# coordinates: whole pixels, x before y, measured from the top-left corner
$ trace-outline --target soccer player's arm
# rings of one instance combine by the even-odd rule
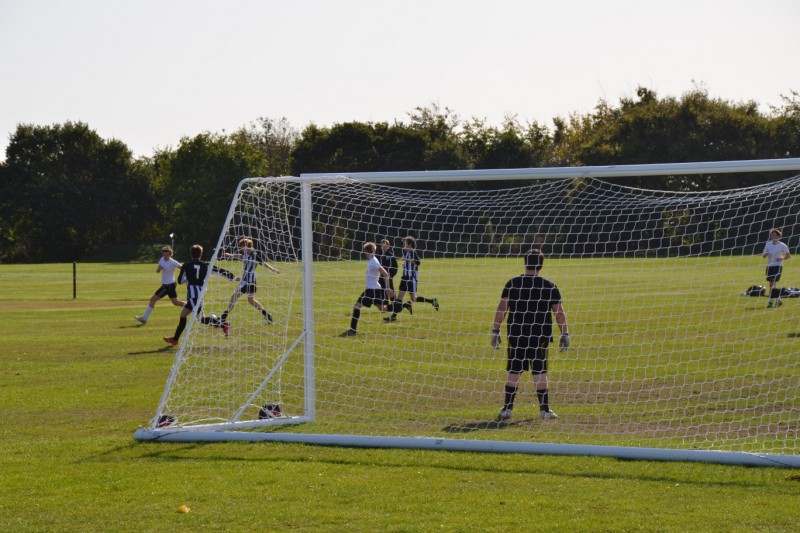
[[[497,349],[501,346],[500,332],[500,328],[505,318],[508,308],[508,298],[505,297],[500,299],[495,315],[492,329],[491,340],[491,344],[493,348]]]
[[[280,271],[265,261],[261,255],[262,254],[258,254],[257,258],[260,263],[266,268],[270,271],[276,274],[280,274]]]
[[[555,319],[561,333],[561,337],[559,343],[559,347],[561,351],[565,351],[570,347],[571,341],[568,329],[566,314],[560,301],[551,305],[551,309],[555,315]]]
[[[236,276],[231,272],[225,269],[220,268],[214,265],[211,270],[213,274],[225,277],[229,280],[233,281],[236,280]]]
[[[389,273],[384,267],[380,266],[379,269],[380,276],[384,279],[385,283],[384,287],[388,287],[385,291],[387,298],[392,299],[394,298],[394,292],[389,288]]]
[[[181,265],[180,270],[178,276],[178,281],[177,279],[178,284],[183,284],[186,280],[186,270],[184,265]]]
[[[783,260],[789,259],[791,255],[789,250],[788,247],[784,247],[784,253],[782,259]]]

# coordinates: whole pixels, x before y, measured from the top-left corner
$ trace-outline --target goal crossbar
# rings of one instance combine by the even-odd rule
[[[599,178],[609,178],[675,175],[687,175],[733,173],[790,171],[800,169],[800,158],[785,158],[781,159],[724,161],[685,163],[641,164],[598,166],[528,168],[508,169],[492,169],[420,171],[370,172],[314,173],[301,173],[300,177],[311,181],[342,176],[373,183],[449,182],[462,181],[557,179],[590,177]]]

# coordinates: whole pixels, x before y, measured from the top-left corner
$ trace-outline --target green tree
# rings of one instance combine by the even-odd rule
[[[215,245],[224,223],[239,182],[244,178],[269,175],[269,163],[264,152],[241,135],[223,135],[204,133],[191,138],[183,138],[175,152],[159,152],[155,158],[159,171],[158,185],[162,204],[161,208],[166,222],[163,233],[174,233],[177,240],[188,245],[199,243],[205,246]]]
[[[636,99],[623,98],[616,108],[601,100],[593,114],[582,117],[573,117],[568,126],[569,131],[560,136],[563,152],[574,154],[577,163],[585,165],[611,165],[679,162],[740,160],[785,157],[786,152],[797,151],[790,138],[776,135],[774,119],[759,112],[757,104],[752,101],[737,103],[721,99],[710,98],[705,90],[697,88],[678,98],[673,97],[659,98],[654,91],[639,87]],[[680,176],[664,179],[641,179],[637,185],[647,187],[680,190],[708,190],[740,187],[762,182],[775,176],[703,175],[697,176]],[[783,118],[791,125],[790,112]]]
[[[68,122],[62,125],[45,126],[19,125],[10,141],[0,176],[0,222],[2,229],[0,258],[10,261],[72,261],[117,245],[138,240],[157,213],[151,181],[143,166],[135,164],[130,150],[119,140],[104,140],[84,123]]]
[[[407,170],[450,170],[471,168],[469,156],[464,147],[459,134],[461,122],[458,116],[451,110],[447,108],[441,110],[438,105],[432,104],[427,107],[418,107],[409,114],[410,123],[409,127],[420,134],[425,143],[425,151],[423,163],[423,168],[409,169]]]
[[[448,110],[442,112],[435,106],[417,109],[410,114],[410,123],[367,123],[355,122],[336,124],[329,128],[310,125],[303,131],[292,153],[291,172],[296,175],[304,173],[433,170],[469,168],[469,159],[458,133],[459,122],[457,117]]]
[[[263,152],[267,162],[267,176],[282,176],[291,174],[291,155],[299,138],[299,132],[291,126],[285,117],[277,120],[262,117],[233,134],[232,138],[238,138],[256,147]]]

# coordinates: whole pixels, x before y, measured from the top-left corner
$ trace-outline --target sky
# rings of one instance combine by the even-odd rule
[[[406,122],[415,108],[436,105],[466,120],[477,118],[499,127],[508,115],[524,124],[535,121],[552,128],[552,118],[591,113],[601,100],[614,105],[622,98],[634,98],[639,85],[655,91],[659,97],[677,97],[700,87],[712,97],[734,102],[756,101],[764,113],[800,88],[800,0],[559,0],[400,0],[0,0],[0,160],[18,124],[50,125],[82,121],[104,138],[122,140],[137,156],[151,156],[158,149],[177,148],[181,139],[205,132],[232,132],[261,118],[285,119],[299,132],[310,124],[325,126],[346,122]]]

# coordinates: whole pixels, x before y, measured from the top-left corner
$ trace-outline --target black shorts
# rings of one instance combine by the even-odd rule
[[[242,282],[239,287],[239,291],[243,294],[251,295],[257,293],[257,287],[255,283],[246,283]]]
[[[164,284],[155,292],[155,296],[159,298],[163,298],[164,296],[168,296],[172,299],[177,298],[177,285],[175,282],[170,284]]]
[[[766,268],[766,281],[771,282],[776,282],[780,280],[782,272],[782,265],[773,265]]]
[[[385,295],[385,289],[366,289],[360,296],[357,302],[366,307],[370,307],[374,304],[377,305],[381,305],[386,300]]]
[[[415,280],[407,279],[403,278],[400,282],[399,288],[400,292],[415,294],[417,293],[417,281]]]
[[[517,337],[509,336],[507,349],[508,355],[506,370],[513,373],[521,373],[529,370],[535,375],[547,373],[547,353],[549,345],[549,339],[545,337]]]

